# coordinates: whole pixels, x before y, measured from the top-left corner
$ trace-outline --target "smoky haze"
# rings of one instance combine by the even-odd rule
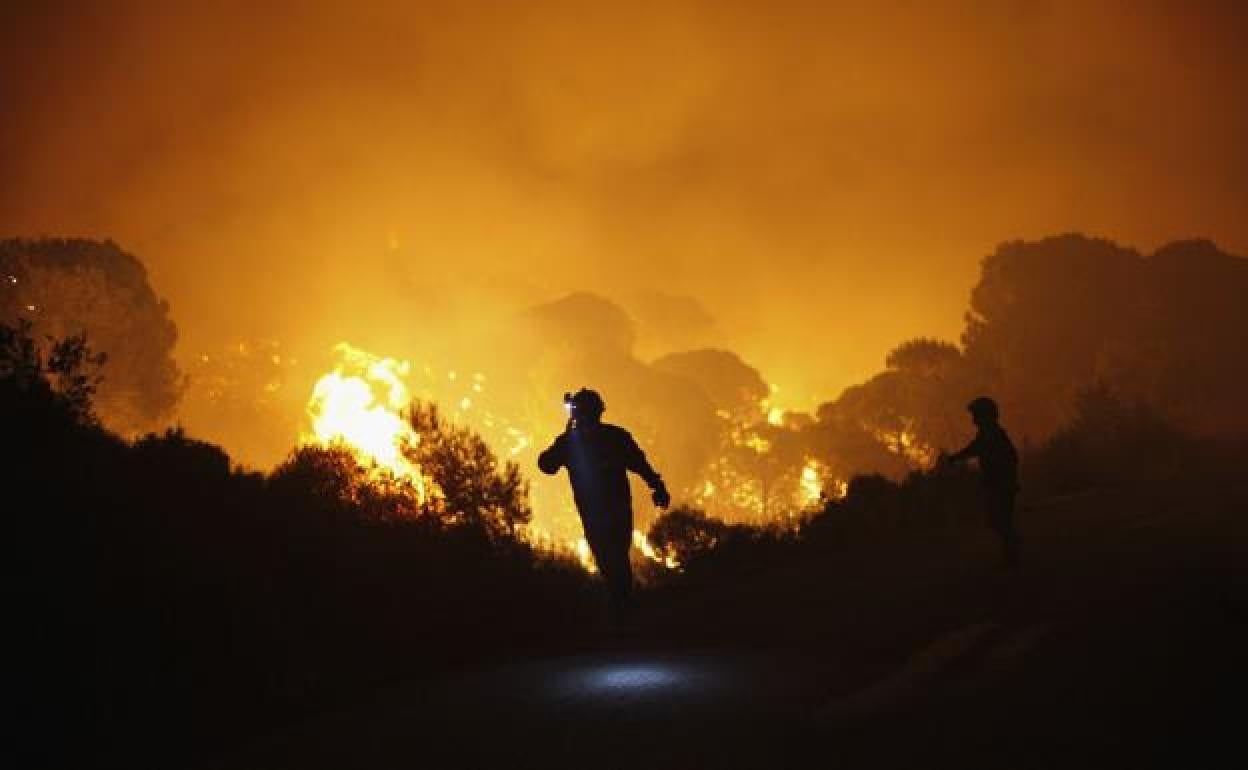
[[[164,2],[9,4],[0,37],[6,117],[0,124],[0,234],[108,236],[142,257],[180,329],[179,354],[185,361],[245,338],[272,338],[292,349],[323,352],[340,340],[401,357],[484,337],[484,330],[524,309],[581,290],[616,300],[638,320],[638,350],[649,356],[700,346],[728,347],[783,388],[779,402],[806,410],[875,370],[896,341],[922,334],[956,338],[979,260],[1004,239],[1080,230],[1149,250],[1177,237],[1208,236],[1233,253],[1248,253],[1248,107],[1243,99],[1245,21],[1235,4],[1121,3],[876,4],[868,11],[796,5],[782,12],[732,3],[630,3],[615,9],[546,3],[219,4],[210,9]]]

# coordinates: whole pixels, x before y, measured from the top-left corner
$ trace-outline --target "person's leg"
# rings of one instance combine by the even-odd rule
[[[626,609],[631,600],[633,578],[630,557],[632,534],[632,521],[631,510],[620,507],[601,517],[587,517],[583,520],[586,537],[600,574],[607,590],[609,605],[613,612],[617,613]]]
[[[584,518],[583,523],[584,533],[598,572],[605,584],[609,583],[608,577],[611,573],[613,566],[607,546],[608,538],[605,533],[601,521],[596,519]]]
[[[612,558],[614,562],[611,586],[612,603],[618,609],[622,610],[626,609],[631,605],[633,582],[631,563],[631,530],[622,535],[617,531],[614,535],[611,545]]]
[[[629,606],[631,599],[633,578],[630,558],[632,525],[631,510],[621,507],[612,512],[605,535],[607,541],[604,545],[611,568],[609,586],[612,609],[618,612],[625,611]]]
[[[1021,558],[1021,540],[1014,522],[1015,492],[996,492],[989,495],[989,511],[992,526],[1002,540],[1003,552],[1006,564],[1010,566],[1016,566]]]
[[[609,521],[586,519],[584,524],[585,535],[608,598],[609,605],[614,609],[621,600],[621,561],[618,554],[617,536]]]
[[[631,598],[633,577],[630,557],[632,533],[632,522],[631,509],[620,506],[610,512],[596,532],[598,542],[594,546],[595,558],[599,560],[600,568],[607,586],[610,604],[613,611],[617,613],[628,608]]]

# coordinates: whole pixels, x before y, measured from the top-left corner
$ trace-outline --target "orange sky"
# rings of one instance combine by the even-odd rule
[[[49,234],[111,237],[144,259],[182,331],[183,355],[241,336],[274,336],[298,345],[326,348],[339,339],[417,358],[420,346],[573,289],[595,291],[627,304],[647,290],[695,297],[718,322],[708,341],[732,348],[806,403],[833,397],[841,387],[874,371],[895,342],[921,333],[955,337],[978,260],[1002,240],[1081,230],[1148,250],[1176,237],[1207,236],[1234,253],[1248,253],[1248,100],[1243,99],[1248,24],[1235,3],[874,2],[871,12],[835,9],[832,4],[700,3],[495,3],[323,2],[259,11],[279,3],[219,3],[211,12],[163,2],[7,3],[1,31],[0,236]],[[650,333],[644,352],[661,352],[667,341]]]

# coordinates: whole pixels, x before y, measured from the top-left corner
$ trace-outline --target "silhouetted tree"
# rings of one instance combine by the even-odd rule
[[[417,444],[406,449],[404,454],[435,484],[433,505],[439,515],[450,521],[481,526],[494,537],[515,536],[519,526],[530,521],[532,513],[528,499],[528,484],[515,463],[509,462],[501,465],[484,440],[468,429],[449,423],[441,417],[436,405],[416,402],[409,409],[408,420],[419,437]]]
[[[100,370],[106,360],[106,354],[91,352],[84,332],[61,339],[47,338],[41,347],[33,336],[31,321],[20,318],[14,325],[0,323],[0,378],[10,403],[42,401],[58,405],[71,419],[83,423],[94,423],[93,398],[101,379]]]
[[[1242,377],[1248,370],[1248,260],[1226,254],[1207,241],[1173,242],[1147,257],[1106,240],[1067,235],[1035,241],[1005,243],[983,261],[980,281],[973,290],[962,342],[969,362],[983,374],[984,391],[996,394],[1017,435],[1036,440],[1049,436],[1070,416],[1076,392],[1099,381],[1137,402],[1149,404],[1194,430],[1223,435],[1248,432],[1248,414],[1240,407]]]
[[[709,344],[714,334],[715,320],[696,297],[651,290],[642,290],[630,295],[625,303],[636,322],[642,354],[672,351],[699,349]]]
[[[1130,403],[1106,384],[1098,382],[1082,389],[1075,395],[1072,419],[1027,458],[1028,484],[1044,494],[1058,494],[1125,483],[1156,483],[1170,480],[1179,472],[1189,473],[1203,452],[1198,445],[1162,418],[1154,408],[1140,403]]]
[[[34,336],[66,339],[89,332],[94,348],[109,355],[110,367],[94,398],[95,410],[104,422],[114,429],[131,435],[159,425],[171,415],[185,384],[172,355],[178,333],[165,304],[152,290],[142,263],[112,242],[83,239],[12,239],[0,241],[0,322],[31,321]]]
[[[913,461],[905,454],[907,437],[913,436],[914,418],[904,413],[901,383],[902,374],[890,371],[878,375],[865,383],[847,388],[836,401],[822,404],[817,411],[817,422],[806,430],[813,455],[837,478],[846,479],[861,473],[880,473],[898,479],[913,467]]]
[[[886,359],[888,369],[860,385],[847,388],[838,400],[820,412],[824,419],[836,418],[852,421],[894,453],[904,458],[911,467],[919,467],[931,461],[940,447],[949,445],[957,440],[964,404],[974,393],[969,385],[966,364],[957,348],[947,342],[921,338],[908,341],[891,351]]]
[[[657,370],[687,379],[709,396],[716,410],[728,413],[732,419],[741,422],[757,419],[760,413],[760,404],[769,394],[769,387],[758,371],[744,362],[734,353],[722,350],[703,349],[668,354],[655,360],[651,365]]]
[[[904,342],[886,356],[886,369],[820,407],[812,443],[818,446],[817,457],[846,477],[866,470],[900,478],[907,468],[922,467],[937,451],[963,443],[966,431],[965,404],[973,397],[990,392],[998,401],[1013,433],[1023,445],[1041,443],[1080,412],[1079,394],[1099,386],[1181,428],[1208,435],[1228,437],[1248,434],[1248,410],[1241,409],[1242,385],[1248,366],[1248,260],[1223,253],[1207,240],[1171,243],[1148,257],[1105,240],[1071,234],[1029,242],[1007,242],[983,260],[980,279],[972,291],[961,348],[925,337]]]

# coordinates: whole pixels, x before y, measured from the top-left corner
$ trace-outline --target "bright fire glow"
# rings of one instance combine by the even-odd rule
[[[409,462],[404,454],[404,448],[416,444],[420,439],[401,412],[410,402],[410,394],[404,381],[410,369],[409,362],[376,356],[341,342],[334,349],[340,360],[334,370],[321,377],[315,385],[307,409],[311,424],[311,433],[304,436],[304,442],[323,446],[344,445],[350,448],[364,461],[414,485],[421,502],[425,501],[426,483],[418,468]]]
[[[823,493],[822,484],[819,477],[817,461],[808,460],[802,470],[799,483],[802,499],[805,504],[812,505],[820,501]]]
[[[768,407],[766,420],[770,425],[778,427],[784,425],[784,420],[785,410],[779,407]]]
[[[632,544],[644,558],[670,569],[677,569],[680,565],[678,560],[670,554],[664,553],[652,545],[645,534],[635,528],[632,532]],[[578,561],[584,569],[591,573],[597,573],[598,569],[594,561],[592,552],[586,539],[582,537],[576,541],[574,551]]]
[[[661,552],[651,544],[645,534],[635,528],[632,533],[633,544],[642,554],[646,558],[662,565],[670,569],[679,568],[679,563],[672,555]]]
[[[592,555],[592,552],[586,538],[582,537],[577,540],[575,544],[575,552],[578,562],[584,569],[592,574],[597,573],[598,569]]]

